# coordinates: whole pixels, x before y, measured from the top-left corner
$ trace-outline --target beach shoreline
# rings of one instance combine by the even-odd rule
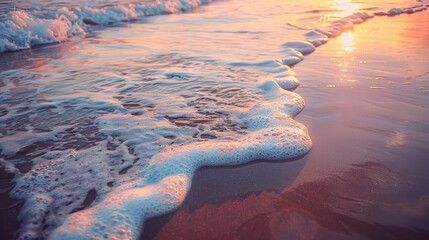
[[[318,239],[376,239],[392,237],[399,239],[423,239],[429,235],[429,190],[425,183],[429,180],[426,143],[429,135],[428,85],[429,69],[427,58],[429,54],[428,33],[425,29],[429,22],[426,11],[409,15],[405,14],[392,17],[378,16],[330,40],[293,68],[302,84],[295,92],[302,96],[306,103],[306,109],[295,119],[307,127],[314,146],[308,155],[289,161],[271,162],[262,160],[233,167],[203,167],[193,177],[193,183],[184,203],[172,213],[146,221],[141,239]],[[158,55],[151,61],[136,60],[134,67],[139,71],[142,64],[160,70],[165,89],[154,87],[155,92],[175,89],[175,85],[192,90],[196,80],[205,79],[197,73],[200,68],[209,77],[212,70],[218,78],[226,77],[236,80],[247,76],[260,83],[269,80],[255,70],[233,72],[234,68],[258,67],[274,73],[280,69],[273,61],[249,62],[235,62],[235,53],[224,51],[229,53],[227,68],[218,70],[215,61],[179,57],[173,62],[178,66],[160,67]],[[95,93],[95,102],[107,105],[107,110],[116,113],[123,111],[136,118],[157,108],[155,104],[145,102],[130,98],[122,103],[125,95],[131,96],[137,84],[128,86],[119,82],[128,79],[127,71],[112,65],[113,70],[100,79],[108,80],[104,86],[115,86],[120,96],[110,99]],[[53,63],[76,56],[78,51],[87,46],[71,43],[51,45],[6,55],[15,57],[17,66],[9,65],[5,68],[24,68],[18,57],[24,55],[31,59],[31,68],[36,69],[35,79],[58,67]],[[65,146],[79,150],[105,137],[97,128],[97,124],[111,123],[120,125],[125,122],[107,118],[96,123],[94,119],[84,119],[88,125],[74,132],[74,128],[67,128]],[[1,172],[2,180],[1,214],[17,220],[1,226],[1,235],[13,239],[18,228],[21,203],[5,196],[11,192],[13,176]],[[119,147],[124,147],[124,159],[106,158],[113,162],[117,160],[120,182],[123,174],[145,166],[132,148],[126,149],[119,138],[109,140],[106,148],[113,153]],[[111,29],[89,40],[89,52],[105,48],[111,50],[105,56],[118,58],[115,46],[98,44],[98,39],[116,39],[116,29]],[[205,98],[210,91],[203,89],[199,98],[189,104],[177,103],[164,107],[170,111],[186,107],[205,108],[218,99]],[[252,91],[238,91],[234,81],[231,86],[226,86],[225,97],[232,102],[252,100]],[[232,128],[231,135],[225,134],[226,139],[234,139],[235,133],[246,130],[221,113],[213,112],[221,122],[218,134],[222,134],[222,128]],[[172,124],[181,129],[185,126],[192,128],[199,124],[187,125],[195,119],[178,115],[159,120],[165,125]],[[86,208],[97,201],[97,191],[92,188],[87,195],[74,200],[78,210]],[[177,137],[167,129],[159,131],[162,140],[146,147],[165,146],[175,143]],[[182,132],[184,136],[202,141],[216,135],[204,133],[205,126],[199,126],[197,134],[191,135],[187,132]],[[259,50],[254,51],[263,58],[281,48],[273,42],[268,43],[270,50],[261,55]],[[102,188],[101,196],[119,185],[112,181]],[[267,96],[277,83],[273,81],[257,88],[265,89]],[[140,121],[128,119],[141,131],[150,134],[154,129],[140,128]],[[146,28],[137,25],[130,25],[136,35]],[[33,167],[29,162],[20,167],[25,173]],[[18,153],[30,156],[33,149],[29,147]],[[207,81],[210,86],[222,85],[214,78]],[[82,65],[78,56],[68,63]],[[107,63],[102,60],[94,63],[94,69]],[[180,73],[190,65],[198,70]],[[158,33],[156,19],[154,24],[147,27]],[[78,139],[85,130],[90,138]],[[142,77],[133,73],[130,82]],[[162,56],[166,64],[173,55]],[[202,125],[213,120],[197,119]],[[45,147],[43,143],[32,147],[39,150]],[[24,72],[20,75],[25,79],[33,77]],[[127,167],[121,166],[125,161],[133,163]],[[150,90],[152,78],[148,78],[147,86]],[[265,36],[263,32],[255,31],[256,36]],[[238,113],[247,105],[240,103]],[[19,88],[19,74],[17,78],[18,92],[26,87]],[[229,34],[249,34],[246,32],[230,32]],[[219,51],[209,52],[209,56],[215,56]],[[177,46],[186,41],[178,38]],[[145,148],[140,145],[140,153],[145,153]],[[87,53],[84,49],[80,54],[85,58]],[[70,79],[78,80],[72,72]],[[48,106],[43,111],[58,107]],[[103,159],[101,154],[94,159]],[[222,36],[216,43],[222,43]],[[176,16],[168,16],[175,21]],[[93,171],[89,163],[89,173]],[[256,43],[253,37],[247,37]]]
[[[425,185],[427,178],[425,174],[429,166],[425,159],[427,151],[420,142],[428,138],[427,125],[429,110],[425,105],[429,97],[422,87],[427,86],[427,77],[407,79],[414,82],[413,91],[401,89],[411,85],[401,85],[406,77],[424,70],[429,63],[422,58],[428,51],[428,46],[414,46],[422,51],[419,55],[410,57],[404,49],[411,44],[400,44],[392,49],[404,58],[413,58],[415,69],[395,70],[396,62],[388,58],[382,48],[376,48],[392,41],[379,35],[372,40],[361,39],[352,46],[340,37],[331,39],[326,45],[320,47],[294,68],[303,84],[296,90],[306,101],[306,109],[296,118],[307,126],[314,144],[309,154],[296,162],[252,164],[235,168],[224,167],[213,169],[204,169],[195,175],[190,193],[182,206],[173,213],[148,221],[140,239],[198,239],[202,237],[206,239],[281,239],[286,236],[290,239],[359,239],[363,236],[370,239],[377,239],[391,237],[395,239],[426,239],[429,235],[429,214],[428,203],[429,189]],[[395,29],[406,20],[418,23],[413,28],[422,30],[429,21],[424,12],[411,15],[404,15],[393,17],[377,17],[355,27],[355,38],[374,35],[382,28]],[[282,178],[278,171],[280,165],[286,175],[294,175],[283,189],[279,188],[262,190],[252,186],[252,182],[265,181],[263,177],[253,179],[245,174],[258,169],[273,178]],[[226,176],[247,179],[250,183],[239,181],[248,193],[238,197],[231,196],[217,197],[224,187],[232,182],[219,176]],[[337,52],[346,51],[355,46],[359,54],[350,53],[347,57],[353,61],[354,69],[345,72],[338,63],[343,57]],[[379,59],[383,61],[383,66],[391,64],[394,70],[386,76],[388,70],[371,65]],[[414,137],[401,141],[392,126]],[[398,41],[406,42],[420,33],[416,33],[412,36],[400,35]],[[410,124],[403,126],[406,121],[421,124],[415,127]],[[197,192],[204,188],[203,197],[198,197]],[[303,165],[301,170],[295,167],[301,160]],[[409,159],[407,164],[401,161],[404,157]],[[276,214],[277,209],[282,209],[283,214]],[[211,195],[219,200],[209,201]],[[340,56],[332,57],[328,53],[334,53]],[[339,226],[335,221],[344,221]],[[397,99],[391,100],[393,94]],[[417,38],[410,41],[421,41]]]

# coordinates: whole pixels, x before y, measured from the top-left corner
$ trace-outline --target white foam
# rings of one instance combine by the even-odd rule
[[[131,156],[122,148],[112,151],[106,151],[112,156],[107,162],[105,158],[106,150],[105,145],[100,145],[86,150],[51,151],[36,162],[30,171],[16,180],[16,186],[12,194],[13,198],[26,200],[19,217],[23,222],[20,231],[20,239],[32,239],[45,237],[45,232],[53,229],[64,216],[73,210],[79,208],[85,197],[85,193],[87,193],[92,189],[97,189],[97,194],[106,194],[109,190],[107,182],[117,179],[117,172],[133,160],[135,156]],[[42,228],[48,223],[49,229]],[[115,154],[120,155],[120,159],[114,157]]]
[[[2,34],[0,37],[0,52],[10,51],[14,51],[29,48],[32,46],[49,43],[60,42],[67,40],[70,37],[84,32],[80,26],[71,22],[68,18],[62,15],[55,19],[41,19],[33,17],[27,12],[23,11],[15,11],[9,13],[6,17],[0,24],[0,31]]]
[[[291,58],[286,58],[285,63],[280,59],[278,60],[269,60],[254,62],[236,62],[230,63],[231,66],[240,67],[253,67],[260,70],[270,73],[276,74],[287,73],[290,71],[290,67],[286,63],[289,61],[295,61],[299,58],[292,55]],[[296,60],[292,60],[292,58],[296,58]],[[294,55],[298,56],[297,54]]]
[[[315,50],[315,46],[309,42],[303,41],[296,41],[294,42],[288,42],[282,45],[285,49],[291,48],[305,55],[306,54],[308,54],[314,51]]]
[[[305,36],[307,41],[311,43],[316,47],[321,46],[319,45],[325,44],[328,40],[328,36],[326,36],[326,35],[316,31],[311,31],[303,35]]]
[[[276,60],[278,62],[282,64],[286,65],[290,67],[298,63],[304,59],[303,54],[300,52],[292,48],[287,48],[283,50],[283,53],[285,56],[281,58]]]
[[[17,153],[21,149],[32,144],[32,143],[40,141],[57,140],[55,135],[65,130],[68,126],[63,126],[54,130],[50,132],[45,132],[37,133],[30,129],[30,130],[23,132],[18,132],[14,134],[7,137],[7,139],[3,139],[0,142],[0,153],[6,156],[11,156]]]
[[[124,118],[122,108],[102,91],[82,98],[73,95],[48,99],[58,106],[67,105],[75,105],[79,109],[106,110],[110,113],[98,118],[96,122],[101,132],[110,137],[107,141],[85,150],[52,151],[35,160],[32,170],[17,180],[17,184],[12,194],[16,199],[26,199],[25,204],[20,216],[23,220],[20,238],[35,238],[46,237],[68,215],[64,224],[52,232],[51,239],[104,238],[136,238],[147,219],[173,210],[180,205],[189,190],[193,173],[203,166],[236,165],[259,159],[280,160],[301,156],[311,149],[311,141],[305,127],[293,119],[304,107],[304,101],[299,95],[289,91],[296,88],[299,83],[292,71],[288,68],[288,72],[283,72],[283,77],[268,81],[259,87],[260,93],[265,100],[261,100],[246,112],[238,116],[240,120],[229,119],[238,123],[242,121],[247,127],[247,134],[232,141],[222,139],[205,142],[191,142],[196,130],[177,127],[169,127],[167,120],[160,118],[152,119],[142,116]],[[92,189],[96,189],[97,198],[88,209],[67,215],[73,210],[80,208],[85,196]],[[177,107],[156,108],[163,115],[176,114],[180,117],[184,116]],[[170,140],[162,136],[173,136],[177,141],[185,143],[167,147],[160,153],[161,146],[169,146]],[[276,68],[280,65],[274,61],[253,64],[259,67]],[[119,177],[118,172],[132,166],[133,174]],[[117,145],[114,149],[107,150],[109,144]],[[108,182],[115,182],[115,188],[109,187]],[[191,139],[181,140],[179,136],[187,136]],[[136,156],[139,156],[139,162],[135,164]],[[134,149],[131,154],[128,149]]]
[[[259,159],[265,159],[274,161],[298,157],[308,152],[312,144],[305,127],[291,118],[300,112],[304,105],[302,98],[297,94],[284,90],[274,81],[269,81],[260,87],[268,101],[255,105],[243,118],[253,132],[233,142],[229,141],[215,141],[196,143],[170,149],[152,157],[141,179],[119,186],[102,201],[93,207],[70,215],[62,226],[56,229],[49,238],[54,239],[78,239],[97,238],[101,236],[105,238],[136,239],[146,219],[171,211],[180,205],[190,188],[193,173],[203,166],[236,165]]]
[[[145,219],[156,216],[160,213],[165,213],[170,211],[179,206],[185,197],[190,185],[190,179],[188,175],[182,174],[178,174],[166,177],[156,184],[150,185],[143,187],[134,187],[113,193],[104,201],[100,204],[87,210],[73,214],[68,218],[66,223],[52,234],[50,239],[101,239],[136,239]]]
[[[45,14],[38,12],[34,14],[24,11],[12,11],[8,13],[6,17],[0,20],[0,53],[8,51],[15,51],[30,48],[37,45],[52,43],[57,43],[65,41],[69,38],[78,34],[85,34],[88,28],[87,24],[103,25],[138,20],[150,15],[166,14],[177,13],[190,10],[197,7],[211,2],[211,0],[158,0],[144,3],[126,4],[119,4],[99,8],[93,7],[80,7],[68,8],[64,7]]]
[[[62,73],[50,72],[41,73],[30,69],[1,72],[2,84],[1,107],[8,112],[1,117],[0,145],[2,149],[1,157],[6,156],[8,165],[4,168],[13,173],[21,171],[16,177],[16,185],[10,196],[24,202],[24,207],[20,215],[22,222],[19,233],[22,239],[47,238],[50,233],[63,222],[69,213],[81,209],[87,194],[97,195],[92,206],[104,199],[107,193],[119,186],[141,179],[152,157],[163,151],[176,151],[183,145],[188,145],[200,141],[210,141],[231,142],[249,132],[239,115],[263,97],[250,81],[248,86],[228,79],[216,78],[217,82],[208,86],[194,82],[202,76],[183,72],[182,64],[189,68],[189,61],[173,61],[176,66],[164,71],[155,71],[151,77],[161,79],[157,83],[167,84],[159,89],[167,90],[165,94],[147,91],[155,81],[141,82],[141,74],[125,81],[123,76],[116,76],[113,71],[136,71],[128,65],[95,76],[91,79],[82,78],[76,73],[71,85]],[[193,85],[191,89],[175,88],[173,98],[168,84],[181,83],[187,78],[192,78]],[[208,66],[202,64],[195,67],[197,73]],[[242,72],[262,72],[242,68]],[[22,168],[22,164],[30,165],[32,169]],[[217,70],[223,66],[215,65]],[[153,61],[160,61],[157,56]],[[235,74],[232,69],[228,74]],[[204,84],[211,83],[205,79]]]
[[[299,80],[294,76],[292,75],[288,75],[290,76],[287,76],[279,78],[274,78],[274,82],[275,80],[279,86],[284,89],[287,90],[291,91],[297,88],[300,84]]]

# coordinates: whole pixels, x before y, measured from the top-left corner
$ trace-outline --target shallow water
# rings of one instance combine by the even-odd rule
[[[332,39],[294,68],[303,84],[296,90],[306,101],[306,109],[296,118],[307,126],[312,137],[313,147],[310,153],[298,161],[279,163],[257,163],[233,169],[204,169],[195,176],[193,188],[184,204],[176,213],[150,221],[151,230],[143,234],[143,239],[186,239],[190,237],[212,239],[425,239],[429,236],[428,173],[427,147],[429,110],[427,106],[428,98],[427,56],[428,52],[425,28],[429,19],[426,13],[403,15],[392,18],[377,18],[355,27],[353,31]],[[225,179],[211,183],[219,175],[226,175]],[[237,179],[238,183],[232,183],[231,178]]]
[[[313,147],[310,153],[298,161],[278,163],[257,163],[236,168],[207,168],[196,174],[190,194],[178,212],[148,222],[148,231],[143,234],[142,239],[187,239],[193,237],[211,239],[427,239],[429,233],[428,182],[427,144],[429,111],[426,105],[428,101],[427,88],[428,53],[425,28],[429,19],[426,13],[403,15],[392,18],[377,18],[355,27],[354,31],[332,39],[294,68],[303,84],[296,91],[306,99],[306,109],[296,118],[307,126],[312,137]],[[217,181],[212,180],[219,176],[225,176]]]
[[[35,2],[29,7],[22,1],[2,5],[4,22],[24,13],[10,12],[15,8],[24,10],[33,27],[15,28],[2,27],[1,31],[22,32],[35,37],[30,39],[7,35],[8,42],[17,39],[24,42],[16,49],[31,48],[21,51],[0,54],[1,70],[0,146],[3,171],[15,174],[15,189],[6,183],[5,192],[26,203],[21,211],[21,236],[46,237],[65,220],[84,212],[89,222],[99,214],[116,214],[103,212],[91,214],[92,209],[102,209],[112,196],[120,198],[130,186],[157,193],[152,186],[165,176],[178,176],[179,185],[173,180],[165,178],[174,189],[163,196],[154,195],[167,210],[154,210],[155,215],[169,211],[180,204],[189,189],[193,173],[200,165],[230,165],[260,158],[271,160],[299,156],[306,152],[311,144],[303,126],[292,119],[303,107],[302,99],[289,91],[284,91],[275,83],[266,80],[286,76],[287,90],[294,89],[293,74],[288,67],[272,60],[284,57],[283,63],[301,58],[298,53],[286,49],[284,43],[305,40],[304,34],[317,27],[326,28],[333,22],[358,10],[365,10],[371,13],[388,10],[392,7],[406,7],[420,4],[413,1],[368,3],[328,2],[321,4],[317,1],[295,4],[280,3],[276,1],[261,2],[221,1],[197,8],[206,2],[151,1],[128,4],[104,1],[91,3],[87,15],[82,14],[83,5],[75,0],[72,6],[65,2]],[[317,59],[304,73],[299,73],[304,86],[297,91],[316,106],[320,99],[315,97],[324,93],[325,87],[338,89],[339,83],[320,84],[306,79],[308,74],[326,71]],[[338,59],[351,54],[354,46],[347,33],[339,36],[346,43],[342,54],[336,52]],[[252,135],[266,129],[280,126],[293,134],[285,137],[276,132]],[[58,14],[65,5],[78,18],[65,20]],[[116,224],[110,221],[104,228],[82,230],[82,234],[96,234]],[[133,220],[130,235],[136,237],[141,226]],[[419,97],[424,91],[406,96],[420,103]],[[66,29],[52,24],[58,20],[67,22]],[[46,35],[45,29],[58,30],[59,35]],[[174,157],[182,154],[187,159],[184,165]],[[309,110],[312,115],[327,117],[326,113]],[[279,155],[275,146],[288,143]],[[147,17],[147,15],[183,12],[187,13]],[[303,161],[299,165],[291,176],[298,176]],[[144,197],[138,205],[151,206]],[[277,189],[289,184],[289,180],[272,188]],[[322,56],[331,56],[335,49],[330,49]],[[118,206],[118,214],[130,209]],[[373,90],[381,89],[384,85],[371,85]],[[106,11],[101,13],[92,11],[101,7]],[[223,152],[228,152],[224,159],[217,159]],[[153,6],[156,11],[146,11],[148,5]],[[287,104],[279,110],[279,101]],[[6,229],[9,235],[16,225]],[[267,187],[271,184],[261,184],[260,190]],[[349,82],[345,82],[359,86],[360,82]],[[212,152],[220,147],[220,153]]]

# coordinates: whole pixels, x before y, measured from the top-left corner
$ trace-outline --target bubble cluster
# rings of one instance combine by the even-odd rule
[[[288,42],[282,45],[285,49],[293,49],[305,55],[313,52],[314,50],[315,52],[315,46],[309,42],[303,41],[291,41],[293,42]]]

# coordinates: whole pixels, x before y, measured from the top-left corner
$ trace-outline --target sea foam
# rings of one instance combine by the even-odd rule
[[[211,0],[158,0],[143,3],[127,4],[119,4],[102,7],[75,7],[69,8],[63,7],[54,11],[49,12],[41,11],[10,11],[4,18],[0,19],[0,53],[8,51],[14,51],[31,48],[31,47],[43,44],[64,42],[71,37],[84,34],[88,31],[89,25],[105,25],[138,20],[148,16],[163,14],[168,14],[188,11],[194,8],[211,2]]]
[[[120,186],[112,192],[102,201],[93,207],[70,215],[64,224],[53,232],[51,239],[95,238],[102,236],[109,238],[136,238],[144,223],[148,218],[169,212],[177,208],[183,201],[190,188],[193,174],[200,168],[204,166],[224,166],[241,164],[259,159],[275,161],[293,158],[301,156],[310,150],[312,143],[305,127],[293,119],[304,107],[303,99],[295,93],[288,91],[296,87],[297,79],[291,78],[290,84],[286,84],[287,79],[282,79],[283,89],[276,80],[271,80],[260,86],[261,91],[266,97],[266,101],[257,104],[241,117],[252,132],[234,142],[214,141],[191,144],[168,150],[152,157],[146,169],[140,179]]]
[[[15,11],[9,13],[0,23],[0,52],[22,50],[37,45],[64,41],[70,37],[84,32],[80,25],[76,24],[69,20],[66,16],[62,15],[54,19],[42,19],[31,16],[28,12],[22,11]]]
[[[273,161],[292,158],[301,156],[310,150],[312,143],[305,127],[293,119],[304,107],[304,101],[300,96],[292,92],[299,84],[294,74],[287,74],[282,78],[275,78],[259,86],[265,96],[265,101],[257,104],[241,116],[248,127],[252,132],[234,142],[209,142],[186,145],[176,149],[172,149],[156,155],[151,160],[141,179],[119,187],[96,206],[69,216],[64,224],[53,232],[50,239],[65,239],[88,238],[103,236],[110,238],[136,238],[146,219],[169,212],[177,208],[183,201],[190,188],[193,174],[202,166],[224,166],[241,164],[259,159],[264,159]],[[314,51],[315,47],[327,42],[327,37],[333,37],[374,16],[364,13],[356,13],[335,22],[327,29],[317,29],[306,34],[309,42],[288,42],[283,45],[286,50],[285,57],[274,62],[270,61],[264,61],[253,63],[233,63],[234,66],[242,66],[277,69],[281,65],[293,65],[303,59],[302,54],[308,54]]]

